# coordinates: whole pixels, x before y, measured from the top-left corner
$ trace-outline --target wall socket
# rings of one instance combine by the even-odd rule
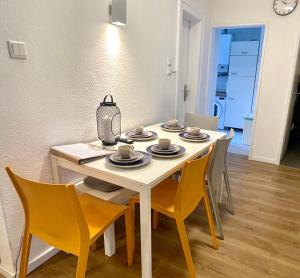
[[[8,46],[9,54],[12,59],[27,59],[27,52],[26,45],[24,42],[16,41],[9,41],[7,42]]]

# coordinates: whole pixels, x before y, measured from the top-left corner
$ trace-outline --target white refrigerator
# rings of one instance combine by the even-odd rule
[[[225,113],[224,126],[243,129],[243,120],[244,116],[252,112],[252,105],[255,85],[258,57],[259,45],[258,41],[248,41],[246,42],[232,42],[231,47],[229,70],[229,75],[226,90],[227,94],[226,101],[226,109]]]

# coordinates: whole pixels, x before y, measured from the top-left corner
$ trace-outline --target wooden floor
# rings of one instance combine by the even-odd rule
[[[245,157],[234,155],[229,155],[229,174],[236,213],[233,217],[223,208],[222,218],[225,236],[225,240],[220,242],[220,247],[218,251],[212,249],[206,220],[202,218],[203,212],[201,205],[186,222],[192,253],[199,277],[238,277],[273,277],[300,278],[300,171],[288,168],[248,161]],[[159,217],[159,229],[153,233],[153,277],[188,277],[186,267],[175,224],[172,220],[164,217]],[[123,220],[117,224],[118,237],[117,248],[117,254],[111,258],[104,256],[103,246],[99,247],[97,251],[90,253],[86,277],[140,277],[140,248],[137,249],[133,268],[127,268],[126,263],[125,243],[123,237]],[[76,257],[60,253],[29,275],[30,278],[75,277]],[[103,245],[100,240],[99,245]],[[224,198],[225,205],[227,200]]]

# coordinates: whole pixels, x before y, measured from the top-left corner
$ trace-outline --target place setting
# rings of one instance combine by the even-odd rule
[[[179,121],[175,119],[171,120],[167,121],[169,122],[163,124],[160,126],[162,130],[170,132],[181,132],[185,130],[186,128],[183,124],[179,124]]]
[[[143,126],[138,126],[131,131],[130,131],[125,134],[126,136],[127,137],[135,141],[146,141],[156,139],[158,134],[157,133],[153,131],[149,131],[145,130]]]
[[[133,145],[123,145],[119,146],[117,151],[110,155],[106,157],[106,163],[109,165],[119,168],[123,168],[127,169],[132,168],[136,168],[144,166],[150,163],[152,158],[152,155],[146,152],[139,151],[135,151]]]
[[[187,130],[187,131],[182,132],[178,134],[180,138],[186,141],[195,142],[206,142],[210,140],[210,135],[205,133],[202,133],[199,127],[189,127]]]
[[[175,144],[171,144],[171,140],[166,138],[161,138],[163,139],[159,139],[159,143],[158,144],[154,144],[150,146],[147,147],[146,150],[149,153],[154,157],[165,158],[173,158],[181,156],[185,154],[186,149],[183,147]]]

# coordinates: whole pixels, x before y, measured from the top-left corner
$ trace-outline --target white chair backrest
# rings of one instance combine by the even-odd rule
[[[226,169],[226,161],[227,153],[229,145],[232,140],[234,136],[234,131],[232,128],[229,135],[227,138],[219,139],[216,142],[215,147],[210,160],[208,167],[207,176],[208,182],[213,189],[217,192],[217,197],[220,192],[222,176],[224,172]]]
[[[203,115],[194,114],[186,113],[185,116],[185,125],[191,127],[200,127],[201,129],[212,130],[218,130],[218,123],[219,119],[218,117]]]

